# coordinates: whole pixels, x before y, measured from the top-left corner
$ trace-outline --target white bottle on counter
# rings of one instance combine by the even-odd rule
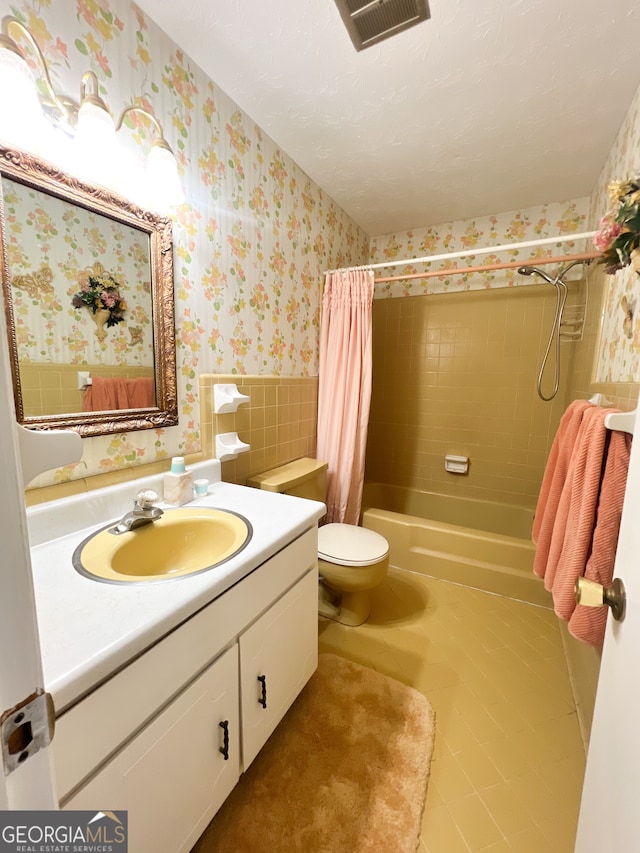
[[[193,479],[191,473],[186,470],[184,457],[173,457],[171,461],[171,471],[164,474],[163,483],[163,496],[165,502],[176,506],[180,506],[187,503],[193,499]]]

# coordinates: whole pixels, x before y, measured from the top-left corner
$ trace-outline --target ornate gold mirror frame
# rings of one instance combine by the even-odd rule
[[[54,166],[30,155],[0,146],[0,258],[5,312],[8,332],[17,420],[23,426],[34,429],[72,428],[84,436],[90,436],[174,425],[178,423],[177,398],[172,241],[172,225],[170,220],[140,208],[102,188],[82,182],[63,173]],[[102,411],[80,411],[36,415],[25,414],[8,247],[7,219],[5,201],[6,179],[78,208],[78,215],[84,210],[140,232],[140,241],[149,246],[149,270],[153,364],[152,370],[155,387],[155,405],[142,408],[111,409]],[[35,287],[48,285],[49,276],[62,273],[43,264],[39,270],[34,263],[32,275],[14,277],[13,285],[27,289],[22,279],[29,279]],[[94,258],[94,274],[109,272],[112,266],[107,257]],[[71,275],[66,282],[68,294],[78,289],[77,281]],[[130,329],[131,343],[139,344],[139,330]],[[104,329],[100,326],[94,331],[100,342],[104,341]],[[87,370],[86,365],[74,359],[70,367]]]

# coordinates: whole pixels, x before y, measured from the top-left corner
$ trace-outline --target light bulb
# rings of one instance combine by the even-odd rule
[[[45,121],[39,101],[34,79],[26,62],[19,54],[8,48],[3,49],[0,44],[0,138],[7,144],[34,153],[39,153],[40,143],[40,132]]]
[[[118,166],[118,173],[114,180],[114,188],[117,193],[129,199],[144,208],[147,203],[145,168],[144,160],[140,151],[134,151],[127,148],[118,140],[117,150]]]
[[[55,125],[44,118],[39,134],[38,153],[41,158],[57,166],[61,171],[73,174],[74,155],[73,140],[63,128]]]
[[[80,177],[108,188],[112,188],[117,173],[116,140],[115,126],[112,118],[107,110],[90,101],[85,100],[81,105],[78,115],[76,134],[74,144],[77,161],[73,171]]]
[[[177,162],[172,152],[163,140],[154,142],[152,146],[148,157],[146,169],[147,203],[151,209],[164,213],[168,213],[170,209],[183,203],[185,198],[178,172]]]

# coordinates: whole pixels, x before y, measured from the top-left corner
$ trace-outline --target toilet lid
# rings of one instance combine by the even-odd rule
[[[388,543],[383,536],[371,530],[350,524],[338,523],[330,523],[319,528],[318,535],[318,556],[322,559],[342,565],[363,566],[371,565],[385,558],[388,553]]]

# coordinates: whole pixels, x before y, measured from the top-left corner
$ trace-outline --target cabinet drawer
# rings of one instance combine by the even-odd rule
[[[129,847],[130,851],[152,851],[156,853],[188,853],[237,782],[240,770],[240,750],[238,688],[238,652],[235,644],[158,716],[108,764],[69,800],[64,808],[74,810],[128,810]],[[228,746],[225,751],[224,729],[228,732]]]
[[[58,797],[63,800],[102,763],[128,740],[188,683],[223,651],[236,641],[238,635],[311,568],[317,565],[317,531],[315,527],[308,531],[134,660],[126,667],[57,718],[55,736],[52,742]],[[317,632],[317,621],[314,615],[313,626]]]

